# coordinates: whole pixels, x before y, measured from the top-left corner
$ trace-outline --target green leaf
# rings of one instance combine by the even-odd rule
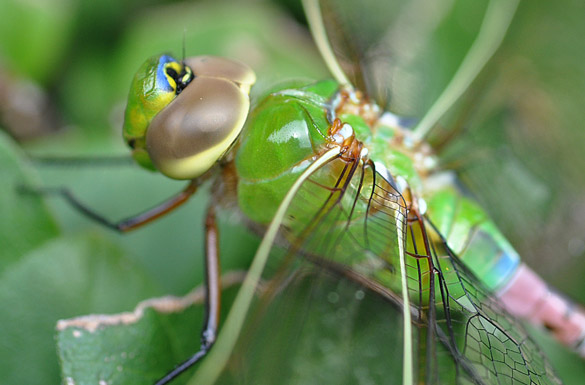
[[[545,330],[528,325],[531,335],[544,350],[549,358],[553,367],[557,372],[563,383],[568,385],[581,383],[585,375],[585,366],[583,363],[583,358],[579,356],[575,353],[569,350],[569,348],[560,344],[552,335]]]
[[[235,349],[217,384],[291,385],[326,384],[402,384],[402,350],[403,328],[401,311],[380,296],[336,275],[318,271],[314,274],[299,275],[268,300],[264,298],[256,302],[254,311],[250,313]]]
[[[0,301],[2,305],[0,320],[3,330],[0,348],[0,369],[4,383],[17,384],[40,384],[55,383],[59,382],[58,365],[53,338],[55,325],[58,319],[95,312],[113,312],[129,308],[138,301],[151,295],[156,288],[152,280],[137,266],[127,259],[123,250],[97,236],[82,236],[71,238],[67,237],[55,240],[23,256],[20,261],[7,268],[0,276]]]
[[[47,384],[60,382],[59,369],[53,338],[56,323],[59,319],[94,312],[112,312],[130,308],[138,301],[151,295],[157,291],[159,285],[128,257],[124,250],[98,235],[82,235],[61,237],[55,221],[40,196],[19,192],[17,186],[36,186],[39,180],[27,164],[21,160],[22,155],[4,134],[0,134],[0,176],[3,182],[0,186],[0,210],[3,216],[0,226],[0,279],[0,321],[3,331],[0,346],[0,368],[3,383]]]
[[[29,76],[37,81],[46,82],[60,63],[71,40],[76,8],[75,2],[66,0],[29,1],[5,0],[0,3],[0,56],[4,65],[12,71],[22,76]]]
[[[21,256],[58,234],[58,230],[55,222],[40,197],[28,194],[19,193],[17,189],[19,185],[32,184],[35,179],[31,170],[18,159],[21,155],[15,146],[5,134],[0,132],[0,186],[0,212],[3,216],[0,225],[0,273],[13,263],[18,261]]]
[[[138,304],[134,311],[110,315],[93,315],[60,321],[58,325],[57,343],[62,366],[62,377],[67,384],[124,384],[139,384],[152,383],[199,349],[199,333],[204,315],[204,288],[200,286],[182,298],[170,296],[146,300]],[[244,273],[230,273],[222,278],[224,286],[231,286],[243,281]],[[223,304],[229,303],[237,290],[231,289],[224,293]],[[184,381],[188,376],[183,376]]]

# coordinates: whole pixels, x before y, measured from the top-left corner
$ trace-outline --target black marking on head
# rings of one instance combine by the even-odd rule
[[[175,92],[176,95],[179,95],[186,87],[195,77],[191,70],[187,71],[187,66],[183,65],[183,69],[179,74],[171,67],[166,67],[166,73],[174,80],[176,85]],[[186,78],[185,75],[189,75]]]

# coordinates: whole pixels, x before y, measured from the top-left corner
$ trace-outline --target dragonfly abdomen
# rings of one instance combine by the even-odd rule
[[[445,239],[449,247],[482,282],[492,291],[496,292],[510,281],[520,264],[520,257],[483,210],[474,202],[465,197],[453,187],[447,187],[424,196],[427,203],[427,216]]]
[[[522,263],[507,286],[503,288],[497,293],[505,308],[511,313],[517,316],[549,329],[558,340],[571,348],[581,356],[585,357],[585,310],[552,289],[527,265]]]
[[[486,286],[499,298],[505,309],[513,315],[549,329],[559,341],[570,347],[585,358],[585,311],[554,291],[531,269],[521,262],[518,254],[478,205],[465,197],[456,188],[446,188],[426,196],[428,207],[427,215],[443,236],[451,249],[479,279]]]

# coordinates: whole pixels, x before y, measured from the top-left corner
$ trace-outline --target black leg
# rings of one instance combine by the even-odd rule
[[[125,166],[132,166],[137,165],[130,155],[95,156],[67,156],[63,157],[57,156],[37,156],[28,154],[27,157],[31,163],[39,166],[58,167],[102,167]]]
[[[59,187],[55,188],[51,187],[43,187],[37,188],[26,186],[20,186],[19,189],[22,193],[26,193],[44,195],[56,195],[60,196],[64,199],[75,209],[88,218],[108,228],[121,233],[130,231],[140,227],[148,223],[169,213],[186,202],[197,190],[199,183],[197,180],[192,180],[182,191],[166,200],[158,205],[142,213],[122,220],[118,222],[113,222],[105,218],[88,207],[77,199],[68,189]]]
[[[205,322],[201,334],[201,346],[199,351],[176,367],[162,378],[155,383],[155,385],[162,385],[167,384],[199,361],[208,353],[216,339],[216,336],[219,324],[221,293],[219,245],[215,211],[212,205],[209,206],[205,223],[206,232],[205,257],[205,268],[206,292],[205,303],[206,307]]]

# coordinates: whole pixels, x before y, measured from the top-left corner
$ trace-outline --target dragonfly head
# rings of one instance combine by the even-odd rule
[[[244,64],[220,57],[202,56],[188,58],[180,62],[168,55],[159,55],[148,59],[140,68],[134,77],[129,94],[124,123],[123,134],[125,141],[132,150],[132,154],[137,163],[146,168],[159,171],[169,177],[176,179],[195,179],[211,168],[215,163],[230,147],[241,131],[249,111],[249,92],[256,79],[253,71]]]

